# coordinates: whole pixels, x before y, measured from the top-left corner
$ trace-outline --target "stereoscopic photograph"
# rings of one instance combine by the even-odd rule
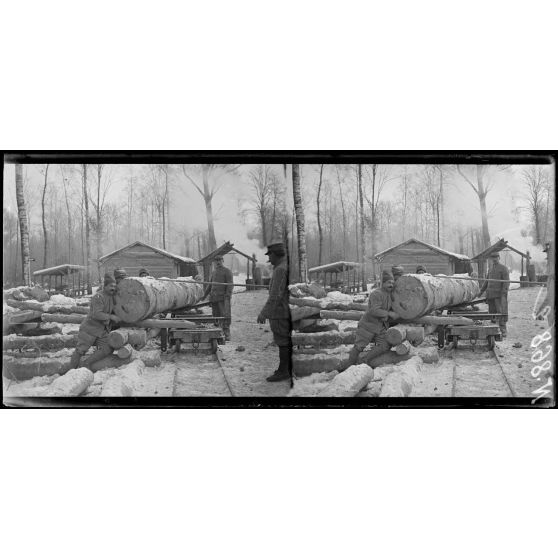
[[[552,158],[538,163],[458,162],[389,163],[336,161],[324,156],[322,163],[257,159],[249,163],[172,161],[74,162],[51,156],[46,163],[7,157],[3,168],[3,404],[32,406],[35,400],[63,406],[65,398],[93,405],[132,398],[138,404],[171,398],[182,405],[200,398],[256,400],[279,400],[292,407],[304,399],[336,398],[363,406],[394,400],[411,406],[414,401],[512,400],[552,407],[555,398],[554,351],[555,169]]]

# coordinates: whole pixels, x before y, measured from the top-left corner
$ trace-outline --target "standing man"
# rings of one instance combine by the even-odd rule
[[[270,382],[280,381],[292,378],[291,353],[292,349],[291,330],[291,322],[289,306],[288,279],[288,269],[285,246],[281,241],[269,245],[266,254],[273,267],[273,272],[269,287],[269,298],[257,318],[257,323],[264,324],[268,318],[274,341],[279,349],[279,356],[280,360],[279,367],[272,375],[265,379]]]
[[[92,364],[112,354],[113,350],[108,343],[108,335],[110,331],[111,322],[118,324],[122,320],[113,313],[114,307],[114,296],[116,292],[116,283],[114,278],[110,274],[106,274],[104,280],[104,286],[102,291],[98,291],[91,299],[91,303],[89,313],[82,322],[79,329],[76,348],[71,357],[69,369],[78,368],[81,357],[85,355],[91,346],[96,346],[97,350],[84,363],[86,367],[90,368]]]
[[[508,305],[507,299],[509,287],[509,283],[490,281],[490,279],[509,281],[509,273],[507,267],[500,263],[500,258],[498,253],[492,253],[490,259],[492,264],[488,274],[488,280],[484,282],[480,292],[481,296],[486,290],[486,297],[489,309],[489,313],[497,313],[502,315],[499,319],[499,323],[501,331],[502,337],[507,337]]]
[[[207,286],[204,292],[204,300],[209,294],[209,299],[211,303],[213,317],[223,317],[223,329],[226,341],[230,341],[231,309],[231,299],[233,291],[233,275],[230,269],[224,267],[224,261],[222,256],[214,257],[215,269],[212,274],[210,280],[211,283],[226,283],[226,285],[222,284],[211,284]]]
[[[399,318],[399,315],[391,310],[392,306],[391,293],[394,287],[394,279],[392,274],[385,269],[382,274],[382,286],[371,291],[368,303],[368,308],[358,323],[357,329],[355,333],[355,343],[349,354],[349,359],[347,364],[339,369],[340,372],[357,363],[358,356],[366,347],[370,342],[375,341],[375,347],[371,350],[367,356],[367,362],[389,350],[390,346],[386,339],[386,332],[388,328],[388,319],[395,320]]]

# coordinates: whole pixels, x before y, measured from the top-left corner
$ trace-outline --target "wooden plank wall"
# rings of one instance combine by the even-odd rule
[[[420,264],[426,267],[427,272],[433,274],[443,274],[450,275],[454,273],[454,265],[452,259],[448,256],[435,251],[423,245],[416,243],[409,243],[409,244],[396,248],[385,254],[380,265],[380,272],[386,269],[390,271],[392,266],[399,265],[403,267],[406,273],[416,273],[416,267]]]
[[[115,269],[121,268],[125,269],[130,276],[137,276],[141,268],[146,267],[154,278],[162,277],[175,278],[179,276],[179,262],[173,259],[154,251],[147,247],[137,245],[121,251],[105,260],[102,267],[103,273],[113,273]]]

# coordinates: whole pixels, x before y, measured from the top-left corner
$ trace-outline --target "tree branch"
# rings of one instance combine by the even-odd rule
[[[184,168],[184,166],[182,166],[183,173],[194,186],[198,191],[202,197],[206,197],[204,193],[196,183],[186,172]]]
[[[456,169],[458,172],[466,181],[473,189],[478,196],[479,192],[477,188],[468,177],[464,174],[460,168],[460,165],[456,165]]]

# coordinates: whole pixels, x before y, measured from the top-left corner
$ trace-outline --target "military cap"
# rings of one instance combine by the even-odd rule
[[[405,273],[405,271],[403,267],[399,265],[394,265],[396,266],[392,266],[391,271],[393,274],[397,274],[401,275]]]
[[[139,276],[143,275],[141,274],[150,275],[149,271],[145,268],[141,268],[138,273]]]
[[[416,272],[417,274],[421,272],[426,273],[426,268],[424,266],[420,265],[418,267],[417,265]]]
[[[283,255],[286,253],[286,249],[284,243],[282,242],[276,242],[267,246],[267,251],[264,255],[270,255],[268,254],[273,253],[279,255]]]
[[[124,278],[128,276],[127,272],[123,269],[121,268],[114,270],[114,277],[117,278]]]

